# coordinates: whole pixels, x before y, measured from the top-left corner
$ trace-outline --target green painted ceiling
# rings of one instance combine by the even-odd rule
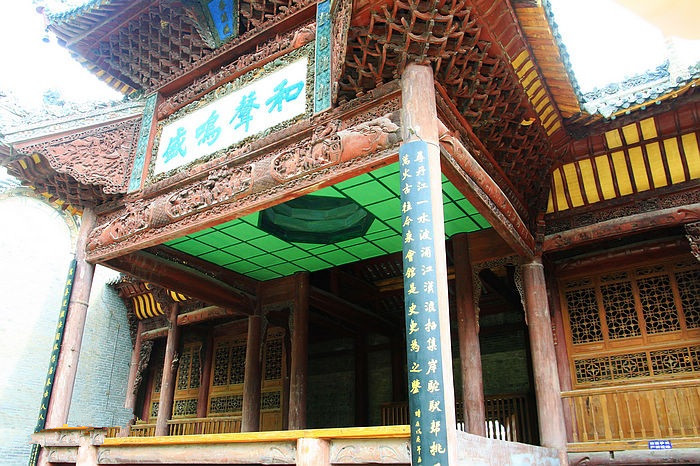
[[[298,271],[315,271],[400,251],[402,247],[398,162],[312,193],[308,196],[346,197],[352,199],[377,217],[364,236],[330,244],[315,244],[284,241],[257,228],[259,212],[165,243],[170,247],[259,280],[267,280],[293,274]],[[443,196],[445,220],[445,231],[447,238],[459,232],[471,232],[491,227],[488,223],[451,183],[443,175]]]

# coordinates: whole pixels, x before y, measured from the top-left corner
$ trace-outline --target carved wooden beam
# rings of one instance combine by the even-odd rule
[[[592,243],[598,241],[619,237],[634,233],[639,233],[655,229],[682,225],[700,220],[700,203],[687,205],[613,219],[582,227],[546,236],[543,245],[543,252],[549,252],[563,250]]]
[[[331,315],[353,326],[365,324],[364,327],[371,330],[375,330],[385,335],[391,335],[394,330],[395,325],[371,312],[321,289],[311,287],[310,291],[309,300],[310,306],[323,312]]]
[[[244,314],[233,309],[216,306],[209,306],[204,308],[183,314],[178,316],[177,321],[178,326],[183,326],[211,320]]]
[[[506,195],[497,184],[480,165],[459,139],[450,133],[445,126],[441,124],[441,131],[440,140],[442,157],[444,162],[443,171],[450,180],[498,232],[504,240],[516,253],[527,258],[532,258],[534,254],[535,243],[534,238],[524,222]]]
[[[258,281],[244,275],[225,268],[165,245],[159,245],[145,250],[145,251],[197,269],[210,276],[230,285],[251,296],[256,295]]]
[[[105,264],[110,267],[169,289],[175,289],[188,296],[215,305],[232,308],[246,314],[252,314],[255,307],[249,298],[233,287],[190,267],[176,263],[143,251],[137,251],[132,253],[109,260]]]
[[[373,118],[340,130],[341,120],[330,120],[314,127],[312,133],[275,150],[268,147],[261,147],[246,155],[247,162],[233,160],[208,167],[199,167],[198,173],[182,183],[149,196],[129,201],[116,215],[112,215],[91,233],[88,245],[88,258],[92,261],[103,261],[119,255],[157,245],[169,240],[213,226],[300,196],[386,164],[395,157],[399,140],[398,114],[390,113],[377,117],[371,108],[366,110],[366,115]]]

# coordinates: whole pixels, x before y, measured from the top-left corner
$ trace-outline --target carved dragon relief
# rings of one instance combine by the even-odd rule
[[[45,157],[52,169],[59,173],[68,174],[81,183],[88,185],[100,185],[105,194],[117,194],[126,192],[130,169],[134,156],[140,122],[139,117],[73,134],[38,144],[21,147],[20,151],[27,154],[37,153]]]
[[[333,176],[327,169],[345,164],[362,163],[369,156],[394,148],[400,140],[397,114],[390,114],[342,131],[340,120],[332,120],[317,127],[311,136],[289,146],[252,158],[243,165],[235,165],[235,161],[225,165],[213,168],[202,177],[178,189],[157,196],[151,200],[137,199],[126,204],[122,211],[93,230],[90,235],[87,248],[92,259],[97,259],[163,234],[173,236],[213,218],[230,217],[264,198],[275,199],[290,191],[298,181],[309,182],[311,176]]]

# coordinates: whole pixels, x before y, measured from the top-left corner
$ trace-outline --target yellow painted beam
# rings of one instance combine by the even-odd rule
[[[295,441],[300,438],[341,439],[365,439],[410,438],[410,428],[407,424],[398,426],[357,427],[349,428],[314,429],[298,430],[215,434],[150,437],[126,437],[106,438],[102,446],[142,446],[204,444],[247,443],[274,442],[286,442]]]

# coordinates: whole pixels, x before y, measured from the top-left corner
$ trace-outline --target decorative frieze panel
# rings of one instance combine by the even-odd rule
[[[389,156],[400,140],[397,113],[377,117],[371,108],[364,111],[365,122],[343,130],[342,120],[326,119],[314,125],[314,130],[308,120],[260,140],[230,151],[218,163],[210,162],[197,168],[192,175],[170,188],[164,186],[156,193],[129,201],[122,209],[99,219],[101,223],[90,235],[88,249],[91,261],[115,256],[131,248],[138,249],[145,247],[143,242],[159,243],[196,229],[198,224],[209,222],[214,218],[226,221],[241,215],[248,209],[264,205],[307,186],[318,185],[320,181],[336,178],[344,173],[366,169]],[[354,122],[362,119],[356,112],[353,116]],[[246,163],[237,162],[244,154]]]
[[[268,392],[262,393],[261,398],[261,410],[276,410],[280,409],[281,403],[281,394],[278,390],[274,392]]]
[[[192,416],[196,415],[197,409],[197,405],[198,401],[195,397],[190,399],[183,399],[174,401],[173,410],[173,417],[181,417]]]
[[[82,184],[100,186],[105,194],[117,194],[126,192],[129,174],[136,147],[136,141],[140,123],[137,118],[126,120],[79,132],[37,144],[20,147],[18,151],[29,155],[37,153],[43,156],[55,172],[69,175]]]
[[[212,397],[210,402],[209,411],[210,414],[226,414],[239,413],[242,411],[243,399],[243,395],[230,395],[226,396]]]

